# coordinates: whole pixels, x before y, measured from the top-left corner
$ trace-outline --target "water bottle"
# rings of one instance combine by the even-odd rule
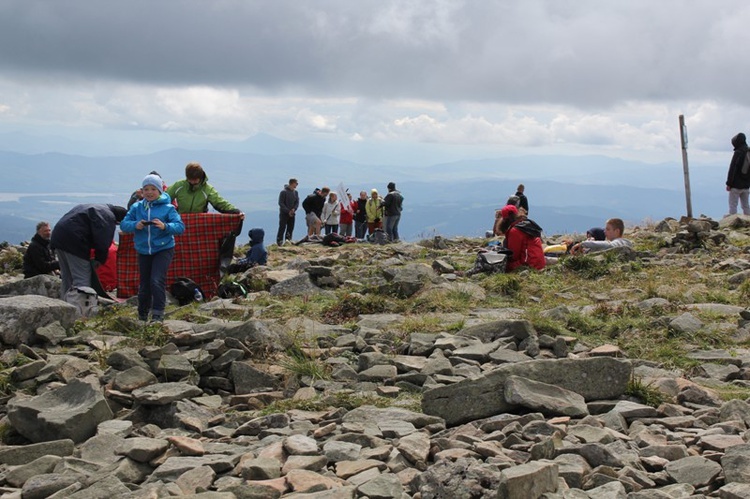
[[[194,297],[195,301],[200,302],[204,301],[203,300],[203,296],[201,292],[197,287],[194,291]]]

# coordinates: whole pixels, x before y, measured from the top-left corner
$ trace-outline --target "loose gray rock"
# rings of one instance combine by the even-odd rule
[[[546,415],[558,415],[574,417],[582,417],[589,414],[584,398],[576,393],[554,385],[531,380],[517,376],[510,376],[505,380],[504,394],[505,400],[508,404],[526,407],[534,411],[541,412]]]
[[[55,440],[61,437],[68,438],[76,442],[81,442],[94,435],[98,424],[114,417],[100,390],[94,390],[90,384],[77,380],[73,380],[66,385],[38,396],[29,399],[17,397],[8,402],[8,418],[15,429],[22,435],[33,442],[39,442]]]
[[[61,300],[37,295],[24,295],[0,298],[0,341],[8,346],[31,345],[37,340],[35,333],[38,328],[46,326],[58,321],[65,329],[71,328],[77,318],[77,312],[75,307]]]
[[[423,394],[422,408],[425,413],[441,417],[451,426],[511,411],[512,406],[496,395],[504,390],[506,378],[514,375],[541,382],[552,382],[556,385],[579,394],[587,401],[605,399],[615,399],[624,393],[631,374],[630,364],[605,356],[585,359],[569,359],[537,360],[514,364],[506,364],[478,378],[428,390]]]

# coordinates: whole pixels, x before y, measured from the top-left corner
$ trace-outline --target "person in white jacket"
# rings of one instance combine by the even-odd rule
[[[571,248],[571,254],[591,253],[602,251],[617,247],[632,247],[633,245],[631,241],[622,237],[624,232],[624,222],[618,218],[608,219],[605,226],[605,241],[588,240],[578,243]]]
[[[325,227],[325,235],[335,232],[338,233],[340,212],[340,204],[338,201],[336,193],[331,192],[328,196],[328,201],[324,204],[322,212],[321,219]]]

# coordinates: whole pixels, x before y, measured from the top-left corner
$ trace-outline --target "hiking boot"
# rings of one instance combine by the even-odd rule
[[[154,323],[161,323],[164,321],[164,317],[161,315],[152,315],[151,322]]]

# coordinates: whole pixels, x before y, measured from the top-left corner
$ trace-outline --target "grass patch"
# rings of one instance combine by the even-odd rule
[[[611,257],[607,258],[598,256],[580,255],[574,255],[561,259],[559,265],[568,270],[574,272],[584,278],[592,280],[609,275],[610,271],[610,263]]]
[[[305,352],[299,344],[295,343],[286,350],[285,356],[276,363],[290,374],[300,378],[305,377],[310,377],[313,381],[325,379],[330,379],[331,372],[330,367],[321,360]]]
[[[500,294],[506,296],[515,296],[519,294],[521,290],[521,279],[515,274],[496,273],[487,275],[479,284],[488,292],[491,293]]]

